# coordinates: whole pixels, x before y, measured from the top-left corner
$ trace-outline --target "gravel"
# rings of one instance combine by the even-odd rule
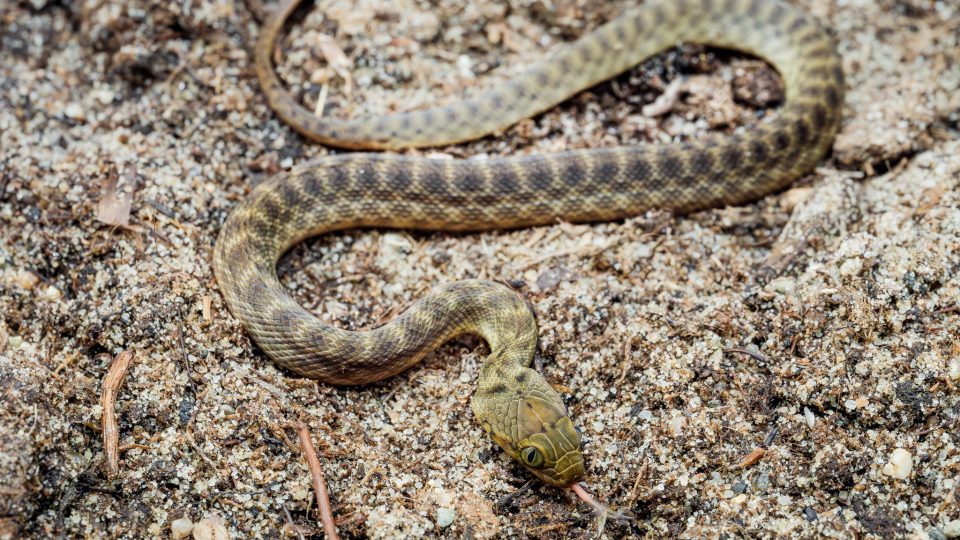
[[[250,341],[223,304],[210,268],[211,246],[228,211],[265,177],[330,150],[306,142],[268,111],[253,74],[249,54],[266,8],[257,0],[0,3],[0,470],[0,537],[233,537],[320,536],[310,480],[291,426],[298,418],[308,423],[324,468],[343,537],[564,538],[596,534],[596,518],[570,494],[535,484],[486,437],[467,406],[484,349],[475,339],[454,340],[403,375],[365,388],[332,388],[280,372]],[[955,538],[960,511],[960,48],[960,12],[955,1],[796,0],[836,33],[849,85],[844,124],[832,157],[790,189],[748,205],[680,217],[654,211],[620,223],[573,225],[474,235],[416,234],[400,231],[347,231],[299,244],[280,264],[282,279],[302,305],[345,329],[375,326],[437,284],[471,276],[513,283],[537,310],[545,376],[563,393],[586,441],[589,487],[602,501],[636,519],[606,521],[604,537],[922,537],[932,530]],[[288,31],[276,70],[310,107],[327,84],[327,114],[360,116],[447,102],[494,85],[550,49],[617,14],[630,0],[463,2],[456,0],[324,0]],[[457,157],[529,153],[691,138],[709,130],[746,129],[777,100],[776,76],[758,61],[698,47],[681,46],[496,137],[431,152]],[[100,385],[114,356],[126,348],[138,351],[116,403],[122,450],[118,479],[105,478],[100,423]],[[330,35],[347,56],[353,88],[322,60],[320,35]],[[666,111],[662,102],[644,113],[667,90],[678,93]]]

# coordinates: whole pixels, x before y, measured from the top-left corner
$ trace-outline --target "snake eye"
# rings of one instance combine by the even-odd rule
[[[532,446],[522,448],[520,454],[522,461],[527,465],[531,467],[538,468],[542,466],[544,462],[543,454],[536,448]]]

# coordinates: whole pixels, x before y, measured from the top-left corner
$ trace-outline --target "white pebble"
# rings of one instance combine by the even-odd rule
[[[948,538],[960,538],[960,519],[956,519],[944,525],[943,530],[944,535]]]
[[[456,65],[460,76],[468,79],[472,79],[476,76],[473,72],[473,61],[468,55],[462,55],[457,58]]]
[[[454,509],[445,507],[440,507],[437,511],[436,523],[439,527],[443,528],[447,527],[453,523],[455,519],[456,514]]]
[[[194,527],[192,532],[194,540],[229,540],[230,536],[228,531],[222,518],[217,515],[211,515],[200,520]]]
[[[858,257],[854,257],[843,262],[840,267],[840,274],[846,276],[855,276],[861,272],[863,265],[863,260]]]
[[[50,285],[44,290],[43,294],[46,299],[50,301],[55,301],[60,299],[62,295],[61,291],[57,287]]]
[[[683,434],[684,428],[686,424],[686,418],[682,416],[676,416],[667,421],[671,432],[675,436],[679,436]]]
[[[101,89],[94,92],[94,96],[100,104],[105,105],[109,105],[114,100],[115,96],[114,91],[107,89]]]
[[[913,467],[912,456],[907,450],[901,448],[897,448],[892,453],[888,463],[882,467],[883,474],[899,479],[905,479],[909,477]]]
[[[805,407],[804,406],[803,411],[804,417],[808,427],[813,428],[815,425],[816,417],[809,408]]]
[[[19,287],[23,289],[30,290],[37,286],[40,280],[35,274],[25,270],[19,270],[16,277],[16,282]]]
[[[960,380],[960,357],[951,360],[949,368],[949,375],[952,380],[956,381]]]
[[[181,540],[188,537],[194,529],[194,525],[188,517],[183,517],[173,521],[171,524],[171,537],[176,540]]]
[[[86,120],[85,112],[83,108],[80,104],[76,103],[69,103],[64,109],[64,115],[69,118],[74,120],[81,121]]]

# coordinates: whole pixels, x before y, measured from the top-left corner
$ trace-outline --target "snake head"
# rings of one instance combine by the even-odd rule
[[[581,439],[558,393],[534,370],[522,367],[517,374],[508,375],[516,384],[509,385],[498,383],[478,389],[472,401],[474,413],[493,440],[513,458],[544,482],[557,487],[567,487],[580,479],[584,473],[584,463],[581,447]]]

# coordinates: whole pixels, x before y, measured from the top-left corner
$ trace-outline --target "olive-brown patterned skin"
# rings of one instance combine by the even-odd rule
[[[691,142],[582,150],[554,154],[470,160],[441,160],[386,154],[344,154],[309,162],[264,182],[227,218],[214,252],[214,270],[226,302],[259,346],[278,364],[298,374],[335,384],[362,384],[386,378],[410,367],[445,341],[462,334],[480,335],[491,350],[481,369],[472,407],[479,422],[500,446],[542,480],[555,486],[569,486],[585,473],[579,437],[557,392],[530,365],[537,343],[536,319],[526,301],[504,284],[470,279],[440,286],[389,323],[369,331],[351,332],[323,323],[292,300],[278,281],[275,266],[282,253],[309,236],[358,227],[475,231],[545,225],[556,221],[591,222],[622,219],[655,208],[684,212],[750,201],[782,188],[811,169],[829,150],[841,119],[844,83],[840,61],[831,37],[805,13],[777,0],[699,0],[649,1],[561,49],[516,79],[463,101],[439,108],[351,121],[317,117],[299,105],[281,85],[270,62],[276,40],[299,0],[285,0],[261,31],[255,54],[257,73],[272,109],[300,133],[323,144],[356,149],[390,149],[439,145],[478,138],[533,115],[674,45],[693,42],[742,51],[767,59],[783,76],[786,103],[767,120],[731,135],[713,134]]]

